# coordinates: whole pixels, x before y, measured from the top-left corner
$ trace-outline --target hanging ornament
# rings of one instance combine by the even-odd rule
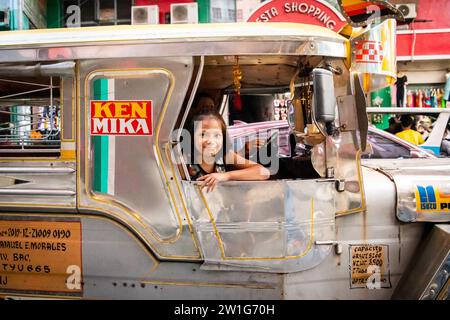
[[[236,63],[233,67],[233,80],[235,92],[234,102],[234,106],[237,111],[241,111],[242,109],[242,103],[240,93],[241,86],[241,82],[242,78],[243,78],[241,69],[239,63],[239,58],[240,57],[236,56]]]

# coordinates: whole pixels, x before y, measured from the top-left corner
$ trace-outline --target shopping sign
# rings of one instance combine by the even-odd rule
[[[152,135],[152,101],[124,101],[120,100],[108,101],[102,101],[92,100],[90,103],[90,131],[91,135],[124,135],[131,136]]]
[[[382,63],[384,56],[383,47],[381,41],[365,41],[361,40],[355,42],[355,51],[356,49],[355,58],[355,63]]]
[[[335,8],[330,4],[325,1],[319,0],[287,1],[289,0],[273,0],[262,3],[247,20],[247,22],[290,22],[299,23],[322,26],[334,31],[334,32],[338,32],[344,28],[347,24],[345,17]]]

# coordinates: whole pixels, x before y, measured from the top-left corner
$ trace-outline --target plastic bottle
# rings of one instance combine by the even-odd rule
[[[411,108],[412,106],[413,108],[414,103],[414,99],[413,92],[410,90],[408,90],[407,93],[407,107]]]
[[[437,89],[432,89],[430,93],[430,104],[431,108],[437,108],[436,90]]]
[[[439,89],[440,102],[439,106],[441,107],[439,108],[446,108],[446,101],[444,95],[445,91],[441,89]]]
[[[430,91],[427,89],[424,94],[423,101],[424,99],[423,107],[428,108],[432,107],[431,106]]]
[[[424,97],[423,93],[421,89],[419,89],[417,95],[416,103],[416,107],[421,108],[423,107],[423,97]]]
[[[416,107],[417,92],[414,90],[411,91],[412,97],[412,102],[411,107],[414,107],[412,108]]]

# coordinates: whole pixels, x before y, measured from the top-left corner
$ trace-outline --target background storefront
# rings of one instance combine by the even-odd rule
[[[148,23],[223,23],[244,22],[266,1],[261,0],[99,0],[0,0],[0,30],[9,30],[43,28],[55,28],[75,26],[125,25],[134,23],[136,17],[142,17],[142,12],[149,16]],[[408,79],[404,92],[404,105],[398,105],[397,97],[398,87],[392,86],[369,94],[369,105],[380,107],[446,107],[445,99],[448,99],[450,84],[450,0],[391,0],[390,2],[398,6],[403,5],[408,9],[407,20],[398,24],[397,41],[398,71]],[[386,127],[390,115],[384,115],[372,120],[380,127]],[[134,12],[136,6],[152,7],[140,12]],[[328,3],[338,8],[337,0],[319,1]],[[173,10],[173,5],[177,6],[177,11]]]
[[[407,5],[409,11],[409,17],[405,23],[399,23],[397,33],[397,68],[401,76],[406,76],[408,82],[404,88],[403,105],[398,105],[397,98],[398,87],[394,86],[372,93],[370,101],[371,107],[446,107],[450,92],[444,90],[449,87],[450,63],[450,0],[403,0],[391,2],[400,5]],[[371,119],[380,128],[388,127],[389,114]]]

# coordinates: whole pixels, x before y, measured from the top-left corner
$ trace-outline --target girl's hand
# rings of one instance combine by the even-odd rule
[[[218,183],[218,182],[222,182],[230,180],[229,175],[226,173],[212,173],[198,178],[197,181],[202,181],[204,182],[201,187],[202,189],[205,187],[207,188],[207,192],[212,192],[215,188]]]

